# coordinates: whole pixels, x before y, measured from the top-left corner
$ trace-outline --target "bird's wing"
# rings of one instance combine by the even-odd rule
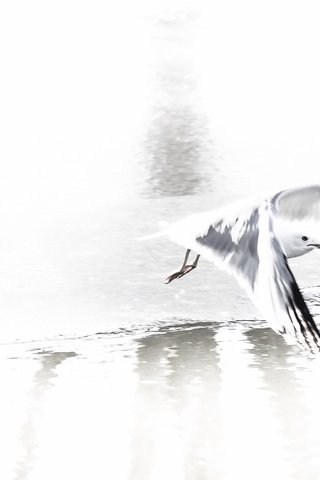
[[[233,274],[249,293],[253,291],[259,264],[257,249],[259,233],[259,203],[254,203],[243,203],[231,205],[218,210],[193,215],[174,224],[167,228],[165,232],[171,240],[192,250],[208,260],[212,261],[222,268]]]
[[[301,346],[310,351],[318,351],[320,347],[320,334],[307,307],[288,264],[284,251],[273,230],[273,219],[276,212],[276,197],[261,203],[256,203],[239,210],[235,205],[214,213],[210,212],[193,216],[174,225],[166,232],[171,239],[194,251],[209,260],[214,262],[235,276],[261,311],[265,314],[270,325],[275,331],[283,335],[292,337]]]
[[[276,210],[273,202],[267,203],[259,209],[260,216],[258,249],[259,265],[254,288],[254,301],[259,308],[266,314],[269,324],[276,332],[294,340],[304,349],[313,353],[320,351],[320,333],[305,302],[291,270],[289,266],[287,258],[279,241],[274,233],[273,226],[273,221]]]
[[[284,190],[275,195],[272,200],[277,212],[278,216],[297,221],[307,219],[319,221],[320,219],[320,185],[312,185]]]

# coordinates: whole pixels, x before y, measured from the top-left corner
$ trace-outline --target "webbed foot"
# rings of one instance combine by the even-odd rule
[[[197,255],[193,263],[194,264],[186,265],[186,263],[189,256],[190,250],[189,248],[186,252],[184,260],[181,268],[179,271],[172,274],[168,276],[165,280],[165,284],[167,284],[177,278],[180,278],[188,273],[197,267],[198,262],[200,255]]]
[[[193,265],[186,265],[179,271],[172,274],[165,279],[165,284],[167,284],[177,278],[180,278],[191,271],[195,268],[196,268],[196,265],[192,264]]]

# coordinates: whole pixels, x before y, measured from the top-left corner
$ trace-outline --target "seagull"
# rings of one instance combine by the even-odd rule
[[[257,199],[238,202],[216,210],[194,214],[169,226],[154,236],[166,235],[174,242],[187,248],[181,268],[167,277],[164,283],[169,283],[189,273],[197,267],[200,256],[216,264],[235,277],[259,310],[264,314],[272,329],[303,349],[313,353],[320,352],[320,333],[307,306],[288,263],[288,258],[298,257],[320,248],[320,185],[313,185],[288,189]],[[196,255],[194,262],[188,264],[188,259],[192,250]]]

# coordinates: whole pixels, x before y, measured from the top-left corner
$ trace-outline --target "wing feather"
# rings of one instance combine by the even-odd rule
[[[271,203],[267,202],[260,210],[258,253],[260,261],[259,268],[254,289],[254,295],[253,300],[261,311],[266,314],[270,326],[277,332],[296,341],[301,347],[313,353],[320,351],[320,333],[307,306],[288,263],[288,261],[281,245],[274,232],[273,225],[275,207]]]
[[[301,293],[289,265],[280,241],[276,237],[273,226],[274,217],[278,215],[278,209],[284,214],[305,214],[305,208],[299,207],[299,201],[303,199],[314,199],[315,211],[317,207],[317,197],[320,192],[320,187],[315,186],[309,194],[303,189],[298,192],[282,192],[260,203],[233,206],[219,211],[195,215],[173,225],[166,233],[172,240],[189,248],[205,258],[217,264],[236,277],[256,305],[265,315],[271,327],[277,332],[285,336],[293,338],[302,348],[312,352],[320,351],[320,334]],[[290,203],[293,197],[299,199],[298,204],[291,208]]]
[[[275,195],[272,200],[277,212],[277,215],[292,220],[296,221],[305,219],[319,221],[320,219],[320,185],[312,185],[308,186],[284,190]]]
[[[204,212],[190,216],[170,226],[164,233],[173,241],[197,253],[203,258],[213,262],[223,269],[236,276],[241,285],[250,292],[254,284],[259,262],[257,252],[258,230],[258,213],[259,203],[256,199],[252,201],[239,202],[215,211]]]

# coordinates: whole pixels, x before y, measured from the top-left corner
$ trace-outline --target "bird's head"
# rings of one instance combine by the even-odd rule
[[[290,223],[285,222],[278,229],[279,238],[282,244],[287,257],[291,258],[303,255],[315,249],[320,249],[320,226],[315,224],[309,223],[294,222]]]
[[[313,233],[309,233],[306,230],[306,234],[301,234],[298,236],[297,234],[297,237],[296,241],[302,252],[301,255],[310,251],[316,248],[319,249],[320,247],[320,236],[319,234],[317,238]]]

